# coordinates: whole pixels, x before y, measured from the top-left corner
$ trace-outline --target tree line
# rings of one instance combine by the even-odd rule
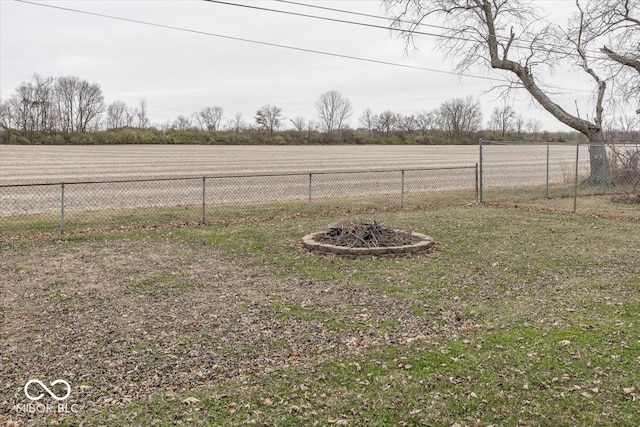
[[[173,143],[252,144],[267,143],[290,144],[325,143],[421,143],[425,144],[474,143],[480,135],[507,138],[535,138],[542,134],[542,123],[538,120],[527,120],[510,106],[496,107],[484,130],[480,102],[472,97],[447,99],[436,109],[405,115],[386,110],[374,113],[369,107],[357,119],[357,127],[352,129],[353,108],[350,100],[337,90],[322,93],[315,104],[317,116],[309,119],[298,115],[287,120],[281,107],[268,104],[258,108],[252,120],[238,113],[226,118],[223,107],[217,105],[207,106],[189,115],[181,115],[162,124],[152,124],[148,112],[147,100],[141,99],[136,107],[119,100],[107,104],[100,86],[76,76],[58,77],[46,77],[36,74],[31,81],[20,84],[8,99],[0,102],[0,143]],[[551,138],[570,138],[566,133]]]

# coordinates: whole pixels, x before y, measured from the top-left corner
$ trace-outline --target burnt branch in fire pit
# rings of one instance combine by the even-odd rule
[[[362,248],[391,247],[409,245],[419,242],[421,239],[415,236],[410,233],[384,228],[378,225],[376,221],[356,221],[342,220],[329,225],[329,229],[326,233],[316,236],[316,240],[320,242],[338,246],[353,248]]]

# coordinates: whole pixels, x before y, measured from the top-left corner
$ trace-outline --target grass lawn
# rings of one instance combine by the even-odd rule
[[[637,426],[640,422],[640,223],[620,217],[604,218],[513,208],[451,207],[367,214],[386,227],[408,229],[430,235],[442,245],[437,253],[405,259],[355,261],[311,256],[298,248],[301,236],[324,228],[336,216],[317,216],[220,225],[32,239],[1,243],[0,284],[0,425],[170,426],[175,425],[348,426],[594,426],[598,425]],[[65,411],[47,410],[28,412],[24,384],[34,377],[47,384],[62,378],[72,386]],[[56,404],[48,394],[39,402]],[[45,392],[32,384],[31,395]],[[62,394],[59,384],[52,391]]]

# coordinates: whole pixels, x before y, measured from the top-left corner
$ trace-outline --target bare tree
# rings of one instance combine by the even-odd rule
[[[514,129],[517,135],[519,136],[523,133],[525,128],[526,122],[525,116],[522,114],[516,114],[516,115],[513,121]]]
[[[136,126],[141,129],[145,129],[150,126],[150,121],[148,116],[147,107],[147,103],[146,99],[142,98],[139,104],[139,108],[135,110]]]
[[[24,133],[31,133],[37,130],[36,127],[36,121],[34,115],[34,106],[37,104],[34,87],[31,83],[23,83],[17,87],[14,95],[9,99],[8,104],[13,121],[18,130]]]
[[[171,129],[182,131],[185,131],[193,128],[193,124],[192,120],[189,116],[179,115],[174,121],[171,126]]]
[[[201,128],[201,129],[209,131],[216,131],[220,129],[220,125],[223,115],[223,111],[222,107],[216,106],[211,107],[206,107],[199,111],[194,115],[196,121]]]
[[[35,113],[34,118],[36,130],[43,132],[50,132],[55,129],[56,116],[54,106],[53,87],[56,80],[50,77],[45,78],[36,73],[34,76],[34,89],[35,103],[34,107]]]
[[[500,132],[503,137],[508,133],[512,131],[515,123],[516,114],[514,109],[510,106],[506,105],[501,107],[495,107],[489,121],[489,128],[495,131]]]
[[[640,142],[640,117],[637,115],[629,115],[621,114],[616,116],[616,120],[609,121],[606,131],[607,141],[614,142]]]
[[[6,103],[6,111],[7,117],[11,117],[11,124],[20,131],[27,134],[31,134],[35,132],[49,132],[55,129],[56,123],[56,117],[53,98],[53,91],[54,79],[50,78],[44,78],[36,73],[33,78],[33,82],[23,83],[18,86],[14,94]]]
[[[397,130],[401,122],[401,118],[398,114],[394,113],[389,110],[386,110],[375,116],[377,117],[374,124],[376,131],[388,137],[393,131]]]
[[[541,120],[537,119],[529,119],[526,123],[526,128],[528,132],[532,134],[534,138],[537,138],[540,133],[542,130],[543,125]]]
[[[57,78],[55,85],[55,94],[57,102],[57,112],[59,116],[60,127],[63,132],[85,132],[96,125],[104,108],[104,98],[99,85],[95,83],[90,83],[75,76]]]
[[[131,126],[133,119],[133,114],[131,113],[129,108],[124,101],[117,100],[107,106],[106,111],[105,125],[107,129],[120,129],[126,127]]]
[[[302,133],[306,130],[307,123],[305,118],[301,116],[296,116],[295,118],[291,119],[290,120],[290,121],[294,127],[294,128],[297,132]]]
[[[421,131],[422,136],[425,136],[436,129],[438,125],[437,112],[433,111],[427,112],[428,111],[423,111],[419,113],[416,119],[417,121],[417,129]]]
[[[588,19],[587,25],[585,25],[585,37],[589,37],[603,43],[600,50],[609,60],[618,65],[621,73],[618,77],[618,82],[622,84],[626,96],[636,96],[640,94],[640,5],[637,1],[629,0],[590,0],[586,7]]]
[[[438,119],[442,130],[455,137],[468,137],[479,130],[482,120],[482,115],[480,105],[478,101],[469,95],[467,98],[456,98],[445,101],[438,109]]]
[[[227,124],[227,128],[231,131],[238,133],[243,132],[247,127],[247,125],[242,116],[242,113],[238,113],[240,112],[234,114],[233,119],[230,120]]]
[[[3,130],[8,131],[13,128],[13,117],[11,108],[9,102],[0,100],[0,126]]]
[[[590,148],[591,174],[587,181],[594,184],[610,184],[611,178],[606,153],[602,128],[603,102],[606,90],[606,79],[600,77],[592,66],[586,52],[590,40],[582,36],[587,23],[577,0],[578,12],[573,26],[558,34],[557,27],[537,16],[536,11],[520,0],[385,0],[389,12],[395,19],[395,25],[403,30],[408,42],[413,39],[417,25],[429,17],[439,17],[446,28],[440,40],[440,46],[447,54],[459,58],[457,70],[463,70],[475,64],[481,64],[509,72],[516,79],[511,87],[523,87],[539,104],[559,121],[585,135],[591,143]],[[544,69],[545,65],[559,65],[562,59],[566,59],[592,79],[595,86],[595,108],[590,120],[571,114],[552,99],[552,92],[539,84],[538,72]],[[561,34],[564,39],[563,43],[557,43]]]
[[[419,128],[418,119],[415,115],[407,115],[405,116],[399,116],[399,122],[400,120],[399,126],[405,134],[411,134],[415,132]]]
[[[255,119],[258,126],[272,134],[279,129],[282,125],[283,116],[282,115],[282,110],[280,107],[274,106],[268,104],[261,107],[256,113]]]
[[[100,86],[95,83],[90,83],[85,80],[80,80],[77,95],[77,113],[75,123],[76,132],[84,133],[93,128],[97,128],[101,113],[104,111],[104,99]]]
[[[334,90],[325,93],[321,95],[316,104],[316,106],[319,116],[320,121],[325,131],[330,135],[339,130],[342,129],[346,121],[351,117],[352,111],[352,106],[350,101],[339,92]]]
[[[375,115],[370,108],[367,108],[358,119],[360,124],[366,129],[369,135],[371,135],[373,130],[375,121],[376,121],[376,117]]]

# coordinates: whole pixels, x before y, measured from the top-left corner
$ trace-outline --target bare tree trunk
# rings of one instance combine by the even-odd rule
[[[602,131],[600,131],[589,140],[590,172],[590,176],[583,182],[592,185],[612,185],[612,180],[611,173]]]

